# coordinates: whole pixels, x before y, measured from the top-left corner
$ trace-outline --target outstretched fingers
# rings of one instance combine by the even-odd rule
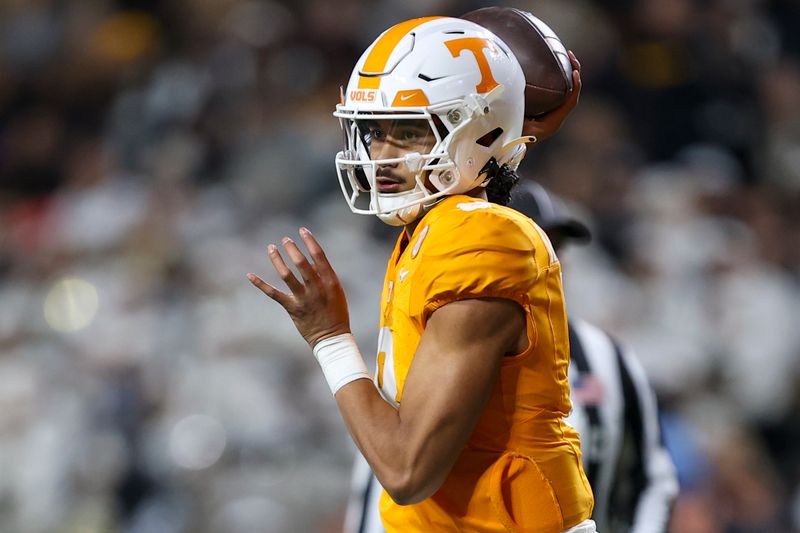
[[[346,296],[321,247],[308,230],[302,227],[300,234],[307,248],[287,237],[281,239],[282,250],[273,244],[268,245],[268,256],[276,272],[288,286],[289,290],[282,292],[252,273],[247,274],[249,281],[271,299],[280,304],[289,315],[303,338],[312,346],[321,338],[332,334],[349,332],[349,317]],[[289,269],[293,262],[296,268]]]
[[[303,280],[307,286],[316,282],[319,278],[318,274],[294,241],[288,237],[284,237],[282,243],[289,257],[295,265],[303,278]]]
[[[293,294],[300,294],[304,291],[304,287],[297,279],[293,273],[286,264],[278,249],[273,243],[268,246],[268,254],[271,262],[277,273],[290,289]]]
[[[307,228],[300,228],[300,235],[307,248],[312,261],[308,259],[297,243],[288,237],[284,237],[281,242],[288,257],[297,268],[302,278],[301,283],[287,264],[277,246],[270,244],[267,250],[269,258],[276,272],[289,288],[290,293],[284,293],[264,281],[253,273],[247,275],[250,282],[268,296],[285,307],[294,305],[309,298],[313,300],[328,294],[332,287],[337,287],[339,283],[336,275],[319,243]]]
[[[252,284],[266,295],[284,307],[287,307],[291,300],[291,296],[279,290],[266,282],[254,273],[248,273],[247,278]]]
[[[325,279],[335,278],[335,272],[331,266],[324,251],[321,246],[313,235],[308,229],[304,227],[300,229],[300,235],[310,254],[315,264],[317,273],[320,275],[320,278]]]

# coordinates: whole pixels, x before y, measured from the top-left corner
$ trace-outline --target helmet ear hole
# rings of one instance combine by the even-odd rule
[[[487,133],[478,139],[477,139],[476,143],[484,147],[488,148],[501,136],[503,132],[502,128],[499,127]]]

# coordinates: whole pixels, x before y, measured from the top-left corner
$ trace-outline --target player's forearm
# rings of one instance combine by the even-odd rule
[[[453,430],[452,423],[441,423],[454,419],[443,410],[440,417],[430,415],[438,410],[427,413],[412,409],[406,418],[381,398],[370,377],[353,336],[348,333],[323,339],[314,345],[313,351],[320,364],[329,386],[336,398],[341,412],[357,445],[370,463],[381,483],[398,503],[411,503],[422,500],[434,492],[443,481],[452,464],[454,453],[453,437],[458,438],[462,445],[468,435]]]
[[[430,496],[438,489],[452,466],[452,461],[441,461],[437,459],[436,446],[409,423],[401,418],[401,414],[383,399],[371,381],[357,380],[340,389],[336,395],[337,404],[351,435],[383,487],[398,504],[410,504],[418,502]]]

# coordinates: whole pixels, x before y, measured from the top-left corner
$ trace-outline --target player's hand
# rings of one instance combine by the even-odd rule
[[[348,307],[344,291],[322,248],[308,229],[300,228],[300,235],[310,254],[313,264],[308,260],[295,242],[285,236],[281,241],[285,252],[297,268],[302,278],[302,282],[298,280],[286,264],[277,247],[273,244],[268,245],[268,256],[277,273],[290,289],[290,293],[282,292],[252,273],[246,274],[251,283],[284,308],[293,320],[299,332],[311,347],[324,338],[350,332]]]
[[[523,135],[534,136],[540,141],[552,136],[558,131],[570,113],[578,103],[582,85],[580,74],[581,67],[580,63],[572,51],[567,51],[573,68],[572,75],[573,85],[573,89],[567,100],[559,107],[541,116],[534,118],[525,118],[523,125]]]

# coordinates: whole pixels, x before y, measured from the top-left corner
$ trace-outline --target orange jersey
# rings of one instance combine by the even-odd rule
[[[559,263],[546,234],[527,217],[511,209],[467,196],[447,197],[422,218],[410,240],[402,232],[388,265],[382,300],[382,313],[376,381],[385,399],[397,406],[402,402],[403,386],[429,316],[438,308],[455,300],[488,297],[511,298],[526,310],[527,333],[530,343],[525,352],[505,359],[483,415],[444,483],[433,496],[415,505],[399,506],[384,491],[379,509],[388,533],[431,532],[505,532],[558,533],[590,517],[594,500],[582,467],[578,433],[563,421],[571,409],[567,372],[569,355],[567,326]]]

